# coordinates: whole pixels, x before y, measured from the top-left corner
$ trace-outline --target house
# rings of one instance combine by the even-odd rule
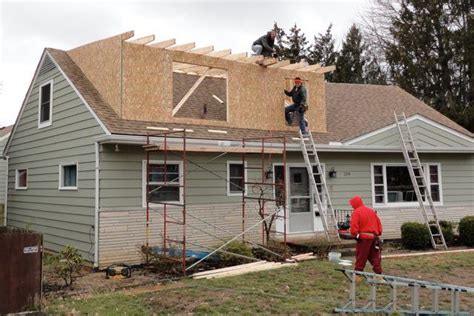
[[[338,209],[349,209],[348,200],[355,194],[361,195],[366,204],[377,209],[384,225],[386,238],[400,238],[400,225],[406,221],[422,221],[422,214],[415,199],[403,158],[393,112],[406,113],[422,160],[429,174],[428,181],[441,219],[457,221],[465,215],[474,215],[474,135],[398,87],[388,86],[324,83],[324,73],[333,69],[281,61],[264,68],[254,63],[259,58],[222,51],[213,51],[212,47],[194,48],[194,44],[175,45],[174,40],[153,43],[154,36],[134,39],[132,31],[66,51],[48,48],[44,50],[4,153],[9,159],[8,188],[8,225],[27,227],[43,232],[46,248],[57,251],[67,244],[75,246],[98,268],[114,262],[138,263],[141,259],[139,248],[143,245],[160,246],[166,237],[179,239],[184,229],[176,224],[183,220],[181,205],[186,204],[186,245],[193,250],[208,249],[254,225],[256,229],[248,232],[247,238],[259,241],[261,234],[256,200],[246,202],[244,215],[242,201],[259,193],[250,183],[242,195],[242,183],[270,179],[278,180],[285,172],[288,215],[286,219],[287,235],[292,238],[312,236],[322,230],[321,221],[311,199],[308,177],[303,161],[296,126],[286,126],[283,115],[285,97],[282,92],[291,85],[291,77],[300,76],[307,86],[310,106],[307,117],[324,166],[333,206]],[[249,141],[243,146],[243,138],[261,139],[268,136],[285,138],[285,151],[282,141]],[[151,132],[151,145],[161,150],[151,151],[145,145]],[[166,222],[164,202],[168,203]],[[281,232],[282,219],[276,225]],[[165,223],[170,231],[164,234]]]
[[[5,207],[6,195],[7,172],[8,166],[7,168],[8,163],[7,158],[0,154],[0,226],[6,225]],[[0,128],[0,150],[2,153],[6,144],[11,132],[13,126],[5,126]]]

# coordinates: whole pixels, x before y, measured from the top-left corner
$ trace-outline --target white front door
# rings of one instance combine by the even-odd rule
[[[313,232],[314,219],[311,205],[312,203],[312,199],[310,193],[309,179],[306,167],[289,167],[288,187],[289,221],[289,233],[300,232]]]

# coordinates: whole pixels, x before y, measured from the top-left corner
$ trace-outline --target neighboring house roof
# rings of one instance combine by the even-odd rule
[[[13,128],[14,125],[12,125],[8,126],[0,127],[0,140],[4,138],[4,137],[8,137],[8,136],[11,132]]]
[[[418,114],[467,136],[474,137],[474,135],[462,127],[400,88],[395,86],[386,86],[359,84],[326,83],[327,133],[312,133],[318,143],[340,142],[355,138],[394,123],[393,111],[404,112],[407,117]],[[65,51],[49,48],[45,50],[54,58],[65,74],[74,85],[101,121],[112,134],[144,135],[149,132],[148,126],[192,129],[193,133],[188,136],[192,138],[217,139],[228,139],[237,140],[246,137],[283,136],[297,137],[297,132],[279,132],[254,129],[226,128],[209,125],[197,125],[177,123],[165,123],[129,120],[121,119],[103,100],[92,84]],[[200,117],[202,107],[198,106],[199,112],[193,112],[185,106],[177,113],[184,113],[183,116]],[[222,112],[212,114],[225,119],[225,105],[213,108],[213,112]],[[178,75],[173,80],[181,82],[183,87],[191,85],[186,78]],[[209,132],[208,129],[225,130],[228,134],[217,134]],[[196,101],[201,103],[209,101],[200,98],[198,93]],[[216,84],[217,80],[208,80],[206,84]],[[179,99],[179,92],[175,92]]]

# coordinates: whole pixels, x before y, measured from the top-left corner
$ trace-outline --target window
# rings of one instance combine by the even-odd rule
[[[16,170],[15,183],[15,189],[27,189],[28,181],[28,170],[26,169],[18,169]]]
[[[245,168],[243,166],[242,162],[227,162],[227,173],[228,177],[227,181],[227,192],[228,196],[241,195],[244,188],[244,183],[247,177]],[[247,191],[245,185],[245,193]]]
[[[167,161],[166,165],[161,161],[153,161],[149,163],[148,178],[148,190],[147,189],[147,165],[145,160],[143,163],[143,193],[144,205],[146,205],[146,192],[148,191],[149,200],[151,203],[170,202],[177,202],[182,203],[182,162],[178,161]]]
[[[59,189],[62,190],[77,190],[78,188],[78,168],[77,163],[71,163],[69,164],[60,165],[59,168],[59,184],[60,182]]]
[[[404,204],[408,205],[417,203],[417,199],[415,191],[412,184],[408,169],[405,165],[379,164],[372,164],[372,170],[373,200],[375,205],[385,205]],[[439,164],[424,164],[422,170],[427,170],[426,179],[426,183],[431,193],[433,201],[441,203],[440,176],[440,168]],[[424,196],[424,188],[419,188],[423,196]],[[417,183],[422,184],[422,180],[420,178]],[[419,175],[416,169],[415,170],[415,176]]]
[[[53,91],[52,87],[53,83],[52,81],[44,84],[40,86],[39,91],[39,99],[38,122],[38,128],[42,128],[51,125],[52,119],[52,99]]]

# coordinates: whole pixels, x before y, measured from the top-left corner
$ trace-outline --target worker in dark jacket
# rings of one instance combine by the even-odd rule
[[[292,118],[289,114],[298,111],[299,115],[299,126],[303,134],[307,133],[306,132],[306,126],[304,116],[304,114],[307,109],[307,103],[306,105],[307,97],[307,93],[306,89],[303,84],[302,80],[298,76],[294,80],[294,88],[290,91],[284,90],[286,95],[292,97],[293,104],[290,105],[285,108],[285,119],[290,126],[292,123]]]
[[[354,210],[351,217],[351,235],[357,240],[356,249],[356,256],[355,271],[363,271],[368,259],[371,264],[374,272],[378,274],[382,274],[381,257],[381,246],[379,237],[382,233],[382,227],[380,219],[374,210],[364,205],[360,196],[355,196],[349,201]]]
[[[267,32],[267,34],[262,36],[252,43],[252,51],[253,51],[255,55],[262,55],[265,57],[273,57],[275,52],[274,49],[274,43],[276,35],[276,31],[269,31],[271,32]]]

